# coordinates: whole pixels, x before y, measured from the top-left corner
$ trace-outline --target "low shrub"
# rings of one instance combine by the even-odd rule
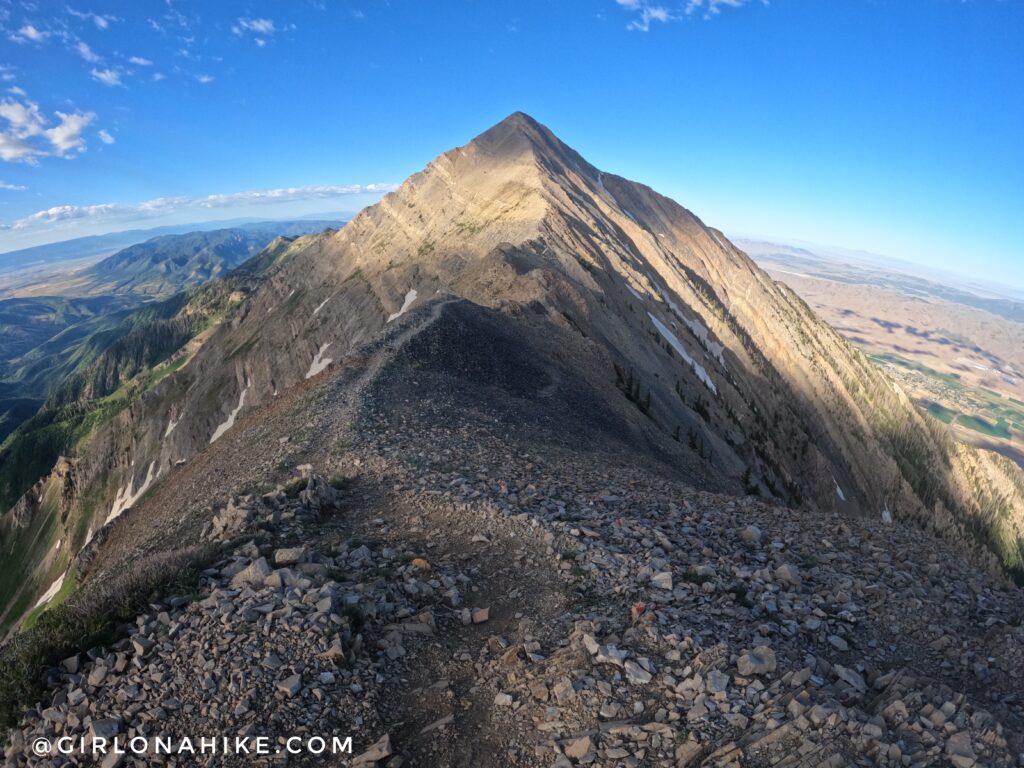
[[[169,594],[192,592],[197,584],[200,571],[215,559],[220,549],[207,546],[151,555],[141,559],[115,576],[85,585],[66,602],[42,613],[34,626],[13,636],[0,647],[0,726],[13,726],[24,710],[39,700],[44,690],[44,674],[67,657],[116,640],[115,627],[147,610],[150,604]]]

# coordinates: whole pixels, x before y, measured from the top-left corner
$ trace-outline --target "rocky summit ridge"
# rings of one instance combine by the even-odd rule
[[[268,724],[275,736],[324,726],[350,730],[372,761],[382,765],[836,765],[1014,765],[1023,749],[1019,674],[1024,603],[1007,576],[1019,563],[1023,481],[1010,462],[953,443],[868,361],[794,295],[686,209],[643,186],[599,171],[530,117],[517,113],[465,146],[449,151],[338,231],[281,241],[225,279],[215,319],[170,358],[172,368],[91,432],[75,455],[30,490],[3,522],[4,549],[41,540],[27,573],[31,601],[71,574],[84,594],[157,555],[187,547],[214,547],[191,602],[172,590],[120,639],[84,649],[49,676],[49,691],[17,726],[7,760],[21,765],[33,735],[96,731],[183,735],[200,718],[232,733]]]

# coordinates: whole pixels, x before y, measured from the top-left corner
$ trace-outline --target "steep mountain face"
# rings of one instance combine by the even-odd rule
[[[316,386],[327,369],[342,370],[409,311],[448,313],[453,298],[494,311],[520,329],[501,336],[451,334],[434,342],[461,380],[483,393],[489,381],[518,375],[515,392],[556,397],[559,407],[537,414],[537,434],[557,432],[559,420],[592,424],[588,436],[650,459],[685,481],[711,490],[767,496],[793,507],[895,517],[962,540],[963,546],[984,563],[1020,568],[1024,513],[1024,481],[1010,462],[956,444],[921,416],[904,394],[782,284],[773,281],[730,243],[684,208],[646,187],[596,169],[531,118],[517,113],[465,146],[446,152],[340,230],[281,243],[240,268],[224,319],[174,356],[175,368],[132,398],[80,442],[59,483],[51,478],[32,489],[3,520],[3,551],[15,550],[30,533],[46,555],[30,565],[30,585],[17,592],[23,607],[68,570],[84,545],[90,555],[125,512],[230,433],[244,418],[270,407],[289,390]],[[503,362],[498,347],[518,347],[514,364]],[[476,353],[459,358],[459,346],[472,342]],[[479,352],[495,347],[494,366]]]
[[[33,287],[33,292],[55,293],[0,299],[0,442],[37,411],[41,404],[64,386],[67,377],[90,366],[112,343],[120,346],[123,354],[135,342],[123,338],[130,333],[149,350],[136,346],[134,358],[151,358],[154,348],[172,352],[180,343],[169,346],[168,334],[152,329],[153,317],[171,318],[180,306],[174,295],[196,287],[238,266],[279,236],[293,236],[326,230],[332,222],[311,220],[296,222],[264,222],[260,225],[155,237],[131,246],[74,275]],[[107,380],[130,378],[138,369],[138,364],[125,376],[125,370],[106,370]],[[151,333],[145,338],[138,333],[140,324],[150,326]],[[113,392],[121,380],[103,394]],[[137,311],[142,305],[150,305],[145,311]]]

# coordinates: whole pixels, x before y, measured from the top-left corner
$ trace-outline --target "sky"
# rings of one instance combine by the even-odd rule
[[[1024,286],[1020,224],[1024,214],[1024,0],[515,0],[217,2],[69,0],[65,2],[0,0],[0,251],[121,229],[246,216],[274,218],[353,211],[372,202],[445,150],[463,143],[515,110],[531,113],[598,167],[655,187],[732,236],[824,243],[878,253],[994,282]]]

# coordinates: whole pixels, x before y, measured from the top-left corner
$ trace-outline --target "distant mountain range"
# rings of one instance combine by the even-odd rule
[[[34,285],[33,296],[0,299],[0,441],[30,416],[69,373],[89,364],[107,343],[121,335],[134,310],[149,302],[163,300],[231,270],[268,245],[276,237],[323,231],[342,222],[310,220],[251,224],[235,228],[154,237],[127,247],[87,268],[68,275],[62,271],[54,274],[47,283]],[[81,254],[82,240],[55,244],[48,253],[51,258],[73,258],[71,254]],[[107,238],[86,238],[85,251],[133,235],[119,232]],[[5,256],[17,260],[23,252],[16,252]]]
[[[269,222],[257,219],[240,219],[171,225],[147,229],[135,229],[84,237],[0,253],[0,273],[58,262],[73,261],[106,254],[161,236],[225,229],[266,229],[269,223],[283,228],[282,235],[293,236],[313,231],[315,225],[325,224],[336,226],[348,219],[350,215],[340,215],[331,219],[324,218],[295,220],[284,222]]]

